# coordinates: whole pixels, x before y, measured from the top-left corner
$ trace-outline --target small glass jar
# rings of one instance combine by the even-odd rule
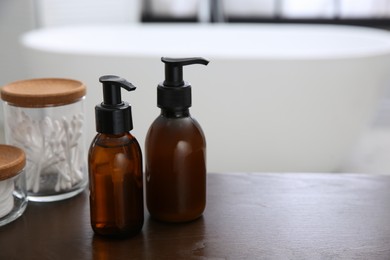
[[[27,160],[26,169],[26,184],[29,201],[55,201],[72,197],[83,191],[86,186],[88,178],[86,166],[84,131],[84,102],[86,91],[85,85],[79,81],[69,79],[43,78],[13,82],[1,88],[1,97],[4,101],[5,138],[7,143],[21,148],[25,151]]]
[[[4,225],[16,219],[23,214],[27,205],[27,195],[25,181],[25,173],[24,168],[26,164],[26,160],[25,153],[20,149],[16,147],[7,145],[0,145],[0,226]]]

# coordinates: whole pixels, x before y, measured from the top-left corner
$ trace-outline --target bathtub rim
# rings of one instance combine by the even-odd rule
[[[197,56],[201,55],[213,59],[229,60],[242,59],[254,60],[258,59],[265,60],[290,61],[307,61],[351,59],[364,58],[375,56],[390,55],[390,33],[385,30],[365,27],[344,25],[334,25],[312,24],[308,25],[296,24],[218,24],[214,25],[194,24],[127,24],[112,24],[110,25],[97,25],[65,26],[53,28],[45,28],[33,30],[23,34],[20,38],[20,42],[23,47],[34,50],[50,53],[80,55],[103,56],[110,56],[115,57],[122,56],[133,57],[133,56],[150,58],[158,56]],[[108,32],[114,28],[122,33],[131,32],[135,34],[144,30],[159,30],[163,29],[176,30],[202,30],[207,27],[214,31],[237,30],[244,28],[248,30],[266,29],[271,31],[276,28],[279,30],[289,31],[298,29],[302,32],[305,30],[321,32],[334,31],[340,34],[346,32],[359,35],[365,35],[376,38],[384,43],[377,47],[362,49],[356,48],[349,50],[344,49],[334,53],[305,53],[301,50],[297,53],[293,53],[289,54],[285,53],[268,53],[262,50],[256,53],[248,53],[241,50],[237,53],[233,52],[220,52],[216,49],[210,50],[188,50],[184,51],[176,50],[172,51],[156,50],[156,47],[142,50],[136,49],[113,48],[116,46],[95,45],[87,43],[85,46],[76,46],[62,41],[60,42],[53,41],[51,34],[57,35],[77,33],[76,36],[86,32],[94,36]],[[160,42],[156,42],[156,46],[160,44]],[[57,46],[59,42],[62,46]],[[131,35],[129,39],[131,43]]]

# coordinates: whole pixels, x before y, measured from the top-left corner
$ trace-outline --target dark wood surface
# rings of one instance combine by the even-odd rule
[[[146,214],[145,222],[142,232],[135,237],[122,240],[105,239],[94,235],[89,224],[89,208],[87,192],[68,200],[50,203],[30,203],[24,215],[15,221],[0,228],[0,259],[153,259],[390,259],[390,176],[347,174],[248,174],[208,174],[208,194],[206,211],[203,217],[193,222],[178,225],[155,222]]]

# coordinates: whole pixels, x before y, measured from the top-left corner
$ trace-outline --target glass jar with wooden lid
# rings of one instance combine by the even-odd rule
[[[7,143],[21,148],[25,151],[27,160],[26,171],[26,184],[29,200],[36,201],[51,201],[60,200],[72,197],[84,190],[88,179],[86,165],[84,130],[84,101],[87,87],[81,82],[73,79],[49,78],[41,78],[14,82],[1,87],[1,98],[4,102],[5,139]]]
[[[27,205],[27,198],[25,176],[25,169],[26,159],[24,151],[16,147],[2,144],[0,146],[0,226],[4,225],[16,219],[23,214]]]

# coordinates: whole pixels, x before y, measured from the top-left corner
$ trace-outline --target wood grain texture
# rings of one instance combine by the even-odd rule
[[[347,174],[252,174],[239,173],[235,174],[208,174],[208,194],[206,211],[202,218],[186,224],[166,224],[157,222],[146,216],[144,227],[141,233],[135,237],[123,240],[115,240],[94,236],[89,223],[89,209],[87,192],[66,201],[39,204],[30,203],[24,215],[17,220],[0,228],[0,259],[169,259],[390,259],[390,176]]]

